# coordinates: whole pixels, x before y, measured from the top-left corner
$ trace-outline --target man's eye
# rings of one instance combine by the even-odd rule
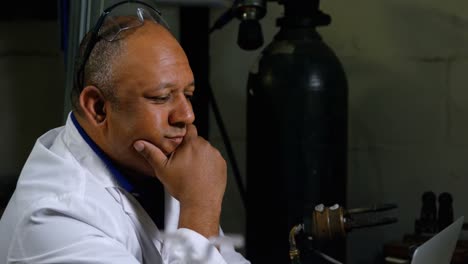
[[[185,94],[185,97],[190,101],[192,101],[194,97],[194,95],[192,94]]]
[[[163,103],[169,100],[170,96],[171,95],[165,95],[163,96],[159,96],[149,97],[149,99],[157,103]]]

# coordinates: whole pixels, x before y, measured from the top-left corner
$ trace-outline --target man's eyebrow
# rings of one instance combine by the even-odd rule
[[[162,83],[155,88],[158,90],[163,90],[161,89],[176,87],[177,85],[173,83]],[[186,89],[190,87],[194,87],[195,85],[195,81],[193,81],[191,82],[184,87],[184,89]]]
[[[186,85],[185,89],[191,87],[195,87],[195,81],[192,81],[192,82],[187,85]]]

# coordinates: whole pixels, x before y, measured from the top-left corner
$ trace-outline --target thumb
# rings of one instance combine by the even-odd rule
[[[154,145],[146,141],[142,140],[136,140],[138,141],[134,142],[133,146],[138,153],[140,153],[153,168],[155,170],[157,170],[163,167],[164,167],[168,160],[164,153],[157,147]]]

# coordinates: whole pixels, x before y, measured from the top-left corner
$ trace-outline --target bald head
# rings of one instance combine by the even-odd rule
[[[126,42],[130,45],[138,43],[142,43],[145,42],[151,45],[157,45],[161,47],[168,47],[181,49],[180,45],[173,35],[164,27],[159,24],[154,23],[149,21],[145,21],[145,22],[142,26],[137,28],[132,32],[125,36]]]
[[[122,50],[120,60],[115,60],[113,65],[115,77],[114,81],[119,81],[128,78],[135,78],[130,74],[136,74],[132,71],[128,71],[129,68],[138,69],[141,71],[138,75],[143,76],[155,75],[165,64],[171,62],[172,64],[174,59],[176,59],[178,63],[188,63],[185,53],[180,45],[173,35],[168,30],[162,26],[151,22],[145,22],[145,24],[137,29],[125,38],[125,46]],[[156,61],[160,62],[157,67],[146,67],[144,63]]]

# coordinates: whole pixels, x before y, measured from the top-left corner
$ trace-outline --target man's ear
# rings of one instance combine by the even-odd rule
[[[83,113],[88,120],[94,125],[99,125],[106,120],[105,98],[102,93],[97,87],[93,86],[86,86],[82,91],[79,98],[79,102],[82,109]]]

